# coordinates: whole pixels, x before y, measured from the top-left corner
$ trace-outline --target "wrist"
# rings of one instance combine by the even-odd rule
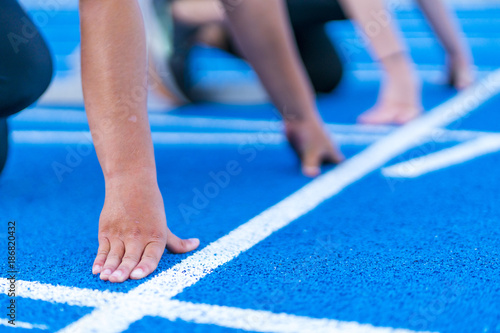
[[[144,167],[123,169],[118,171],[109,172],[104,175],[105,179],[106,189],[111,189],[122,186],[124,184],[143,184],[147,186],[157,186],[157,180],[156,169],[153,165],[153,167]]]
[[[304,108],[293,108],[285,109],[282,113],[283,121],[285,125],[292,124],[299,124],[313,122],[317,122],[321,118],[316,108],[314,107],[306,107]]]

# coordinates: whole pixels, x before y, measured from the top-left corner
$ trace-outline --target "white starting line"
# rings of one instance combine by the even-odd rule
[[[230,146],[239,145],[265,144],[270,146],[283,145],[287,143],[285,136],[280,132],[183,132],[175,131],[171,132],[153,131],[152,136],[154,145],[194,145],[203,146],[226,145]],[[17,144],[43,145],[47,144],[58,145],[78,145],[93,146],[91,133],[87,131],[15,130],[11,134],[12,141]],[[391,127],[382,127],[377,130],[367,129],[358,125],[328,125],[332,140],[341,145],[364,146],[371,144],[387,135],[395,129]],[[434,129],[433,133],[422,139],[422,143],[430,141],[438,143],[463,142],[487,135],[491,133],[477,131]]]
[[[148,312],[149,316],[161,317],[171,321],[180,320],[202,324],[211,324],[230,328],[261,332],[275,332],[284,333],[299,332],[362,333],[413,333],[409,330],[377,327],[367,324],[360,324],[356,322],[346,322],[328,319],[319,319],[265,311],[204,304],[198,304],[166,299],[155,299],[150,302],[142,302],[139,306]],[[63,303],[74,306],[89,307],[102,307],[111,305],[127,294],[121,293],[52,285],[26,281],[18,281],[17,290],[20,297],[55,303]],[[49,330],[47,325],[33,324],[15,321],[17,328]],[[9,281],[0,277],[0,286],[2,290],[9,285]],[[6,320],[0,320],[0,325],[12,327]]]
[[[315,332],[411,332],[407,330],[398,330],[357,323],[348,323],[332,320],[307,318],[281,314],[264,313],[257,311],[178,302],[170,299],[209,274],[222,265],[230,261],[298,218],[308,213],[325,201],[371,172],[381,167],[390,160],[418,144],[433,134],[433,130],[447,125],[471,112],[487,100],[500,92],[500,69],[420,118],[392,132],[333,170],[317,178],[299,190],[218,240],[125,294],[113,295],[112,299],[107,299],[92,312],[59,332],[120,332],[127,329],[130,325],[146,316],[159,315],[168,319],[180,318],[188,321],[254,330],[263,327],[270,332],[308,332],[310,322]],[[64,293],[54,286],[54,291],[37,288],[30,293],[36,294],[38,298],[56,302],[64,299]],[[251,327],[241,322],[238,316],[242,314],[252,316],[258,324]],[[81,295],[85,299],[90,299],[96,295]],[[286,324],[294,322],[298,326],[292,326]],[[4,286],[7,282],[4,278],[1,282]],[[175,311],[177,305],[183,310]]]

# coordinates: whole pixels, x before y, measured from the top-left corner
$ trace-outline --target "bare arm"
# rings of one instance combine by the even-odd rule
[[[322,121],[317,111],[312,86],[301,61],[292,35],[286,9],[282,0],[254,0],[250,1],[222,1],[225,7],[230,29],[239,47],[259,76],[275,105],[282,115],[284,119],[288,137],[302,161],[302,172],[309,176],[316,176],[319,172],[319,167],[323,161],[337,163],[344,158],[331,143],[322,126]]]
[[[463,54],[464,56],[468,56],[469,50],[463,43],[464,37],[460,27],[455,17],[443,1],[439,0],[416,0],[433,28],[448,54]]]
[[[197,240],[183,241],[171,233],[167,227],[162,198],[157,183],[154,155],[146,108],[147,87],[146,74],[146,50],[144,30],[141,13],[136,0],[81,0],[82,76],[86,110],[97,154],[105,177],[106,197],[99,224],[99,249],[93,268],[94,274],[101,274],[101,279],[119,282],[126,280],[134,269],[133,278],[142,278],[155,270],[168,241],[167,247],[174,252],[184,252],[192,250],[200,244]]]
[[[444,48],[447,52],[450,70],[451,82],[458,88],[464,88],[471,84],[473,80],[472,68],[472,57],[470,49],[465,40],[466,40],[454,14],[442,0],[417,0],[428,21],[434,30]]]

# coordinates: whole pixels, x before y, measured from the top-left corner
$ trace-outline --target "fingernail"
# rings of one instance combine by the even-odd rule
[[[103,275],[107,276],[111,274],[113,272],[109,269],[106,269],[100,274]]]
[[[118,270],[114,272],[111,276],[117,278],[118,278],[122,277],[123,273],[121,270]]]
[[[133,271],[130,276],[135,279],[140,279],[144,277],[144,271],[141,269],[140,268],[133,270]]]
[[[101,272],[101,268],[103,268],[99,265],[95,265],[93,268],[92,272],[94,273],[92,274],[99,274]]]
[[[316,167],[303,167],[303,171],[304,175],[311,177],[315,177],[316,176],[320,173],[320,169]]]
[[[191,245],[196,246],[198,246],[200,242],[199,239],[195,238],[192,238],[187,240],[190,244],[191,242]]]

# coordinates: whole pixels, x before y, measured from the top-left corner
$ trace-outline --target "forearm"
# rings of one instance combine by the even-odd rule
[[[275,105],[282,114],[286,120],[301,119],[305,117],[316,117],[316,111],[313,90],[299,57],[296,45],[291,34],[291,29],[283,1],[279,0],[254,0],[238,2],[233,8],[230,1],[222,1],[225,5],[230,29],[240,49],[257,73]]]
[[[106,181],[125,173],[148,173],[155,177],[155,165],[153,149],[147,114],[147,90],[146,71],[147,61],[145,35],[140,9],[136,1],[126,0],[80,0],[81,26],[82,74],[86,110],[96,150]]]
[[[467,49],[462,41],[463,37],[460,28],[446,4],[440,0],[417,0],[422,10],[446,51],[451,55],[461,55],[467,57],[469,56]]]

